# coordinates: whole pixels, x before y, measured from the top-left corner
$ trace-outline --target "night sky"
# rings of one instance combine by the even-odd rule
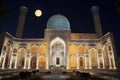
[[[27,14],[24,28],[24,32],[23,37],[31,38],[39,38],[44,36],[44,31],[46,28],[47,20],[52,16],[58,13],[67,17],[70,23],[71,27],[71,31],[74,33],[95,33],[94,28],[93,20],[92,15],[90,11],[90,8],[95,5],[99,6],[99,10],[101,21],[103,32],[104,34],[108,32],[113,32],[115,38],[116,44],[117,42],[117,48],[119,47],[120,49],[120,45],[118,45],[118,43],[120,44],[120,28],[119,30],[120,24],[120,13],[118,12],[117,11],[114,0],[3,0],[4,4],[7,8],[9,12],[5,18],[5,20],[2,26],[3,27],[2,31],[4,32],[8,32],[14,36],[15,34],[18,21],[19,11],[19,7],[25,5],[29,10]],[[42,10],[43,13],[41,17],[36,17],[34,14],[34,13],[36,9],[38,9]],[[118,50],[117,49],[118,53],[120,52],[119,48]]]

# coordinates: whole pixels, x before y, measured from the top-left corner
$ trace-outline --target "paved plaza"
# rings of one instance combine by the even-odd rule
[[[120,71],[116,70],[80,70],[78,71],[84,72],[88,72],[93,76],[97,76],[103,78],[107,80],[120,80]],[[64,70],[51,70],[51,73],[49,74],[43,74],[47,71],[45,70],[39,70],[39,74],[38,72],[35,76],[34,74],[34,77],[40,77],[45,79],[46,80],[67,80],[65,79],[70,78],[70,75],[68,74],[63,74],[62,71]],[[25,70],[20,69],[22,70],[19,69],[15,70],[9,69],[5,69],[7,70],[0,70],[0,80],[4,80],[6,78],[13,76],[18,76],[19,74],[19,72],[23,71],[27,71]],[[72,70],[68,70],[65,72],[69,72],[67,73],[72,72]],[[28,70],[31,71],[33,70]]]

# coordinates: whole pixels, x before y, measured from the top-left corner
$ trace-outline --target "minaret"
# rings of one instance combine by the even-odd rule
[[[22,38],[23,33],[24,25],[26,14],[28,12],[28,8],[24,6],[21,6],[20,9],[20,13],[18,22],[17,26],[16,35],[17,38]]]
[[[99,7],[97,6],[93,6],[92,5],[91,10],[93,17],[94,22],[95,30],[99,38],[100,37],[103,35],[102,30],[101,23],[99,15]]]

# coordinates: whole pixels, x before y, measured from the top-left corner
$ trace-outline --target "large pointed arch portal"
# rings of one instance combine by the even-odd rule
[[[50,68],[54,68],[52,69],[57,68],[65,68],[66,66],[66,61],[67,61],[65,57],[66,57],[66,53],[65,55],[66,51],[66,46],[64,41],[62,41],[64,40],[58,37],[57,37],[51,41],[50,46]]]

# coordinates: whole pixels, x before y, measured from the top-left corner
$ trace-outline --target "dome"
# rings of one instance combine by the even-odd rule
[[[58,14],[56,15],[54,15],[48,19],[47,25],[47,29],[54,29],[61,30],[70,29],[70,24],[68,20],[65,16]]]

